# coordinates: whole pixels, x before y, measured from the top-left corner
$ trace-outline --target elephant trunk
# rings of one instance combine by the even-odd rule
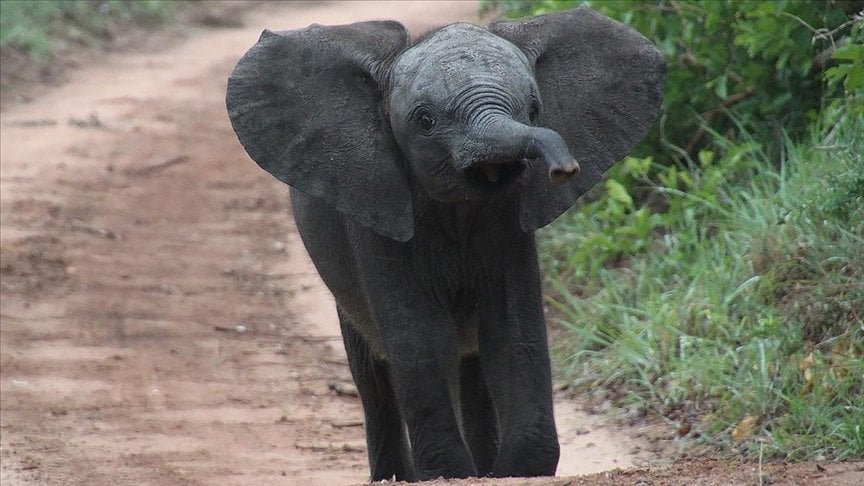
[[[556,132],[550,129],[525,125],[505,116],[497,116],[485,123],[483,127],[474,133],[470,141],[461,147],[459,153],[454,159],[461,169],[480,167],[490,180],[495,180],[498,168],[503,163],[528,159],[541,159],[545,164],[550,182],[554,186],[563,183],[580,172],[579,165],[570,152],[562,137]]]
[[[562,137],[556,132],[547,128],[526,126],[526,134],[523,139],[526,149],[526,158],[541,158],[546,163],[549,179],[552,185],[556,186],[565,182],[580,172],[580,165],[570,153],[568,148]]]

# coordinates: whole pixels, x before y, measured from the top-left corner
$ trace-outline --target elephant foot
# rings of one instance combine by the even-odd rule
[[[543,424],[545,425],[527,427],[503,439],[501,449],[496,460],[492,475],[496,477],[521,477],[554,476],[556,471],[560,453],[560,449],[554,424]]]
[[[462,447],[443,448],[434,452],[427,453],[422,455],[424,457],[415,457],[415,463],[417,466],[417,473],[418,479],[422,481],[435,479],[441,477],[448,479],[459,479],[477,476],[477,471],[466,448]]]

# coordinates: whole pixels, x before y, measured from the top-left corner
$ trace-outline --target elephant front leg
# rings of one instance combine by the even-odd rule
[[[341,329],[351,372],[360,394],[364,410],[368,455],[372,482],[394,478],[398,481],[410,481],[416,479],[410,457],[410,448],[403,432],[402,419],[396,403],[386,362],[376,358],[365,340],[357,331],[354,324],[342,309],[337,308]]]
[[[478,356],[470,356],[463,359],[460,368],[460,393],[462,417],[463,434],[471,452],[479,477],[491,475],[498,449],[498,439],[497,418],[485,379],[482,374]]]
[[[359,232],[358,236],[367,236],[370,240],[357,242],[354,256],[362,284],[360,291],[368,304],[388,366],[388,371],[397,406],[407,428],[416,476],[420,481],[439,477],[460,478],[475,476],[477,472],[468,449],[463,440],[458,421],[458,340],[454,321],[442,304],[447,299],[436,294],[437,281],[432,277],[433,273],[412,251],[412,246],[372,236],[367,232]]]
[[[482,368],[499,418],[500,445],[491,475],[499,477],[520,476],[551,476],[555,474],[559,457],[559,446],[553,413],[551,373],[545,324],[542,307],[539,272],[534,262],[533,267],[517,269],[490,287],[481,304],[480,355]]]
[[[452,478],[462,478],[478,475],[469,450],[462,438],[454,404],[458,396],[457,349],[455,339],[446,320],[423,324],[407,319],[383,331],[390,369],[390,374],[399,408],[407,426],[417,479],[427,480],[439,477]]]

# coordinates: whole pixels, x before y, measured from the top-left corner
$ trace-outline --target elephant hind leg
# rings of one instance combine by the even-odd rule
[[[395,478],[402,481],[415,481],[416,477],[411,459],[410,447],[406,436],[403,422],[396,403],[386,363],[374,356],[366,342],[343,312],[339,310],[340,325],[352,375],[359,392],[364,409],[367,446],[372,482]]]
[[[460,366],[460,393],[463,429],[464,436],[470,450],[478,472],[478,476],[487,476],[491,474],[497,453],[498,445],[498,431],[496,414],[487,385],[483,377],[479,357],[475,355],[463,359]]]

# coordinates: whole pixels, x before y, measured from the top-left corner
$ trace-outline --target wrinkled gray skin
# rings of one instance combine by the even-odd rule
[[[371,479],[423,480],[437,477],[554,475],[560,452],[553,418],[550,370],[538,267],[533,232],[562,213],[645,135],[659,112],[664,74],[664,60],[649,42],[626,26],[584,9],[483,27],[456,23],[429,34],[412,46],[407,32],[397,22],[370,22],[265,34],[241,60],[228,82],[227,106],[234,129],[250,156],[263,168],[290,186],[294,214],[305,245],[322,277],[335,297],[350,366],[364,405]]]

